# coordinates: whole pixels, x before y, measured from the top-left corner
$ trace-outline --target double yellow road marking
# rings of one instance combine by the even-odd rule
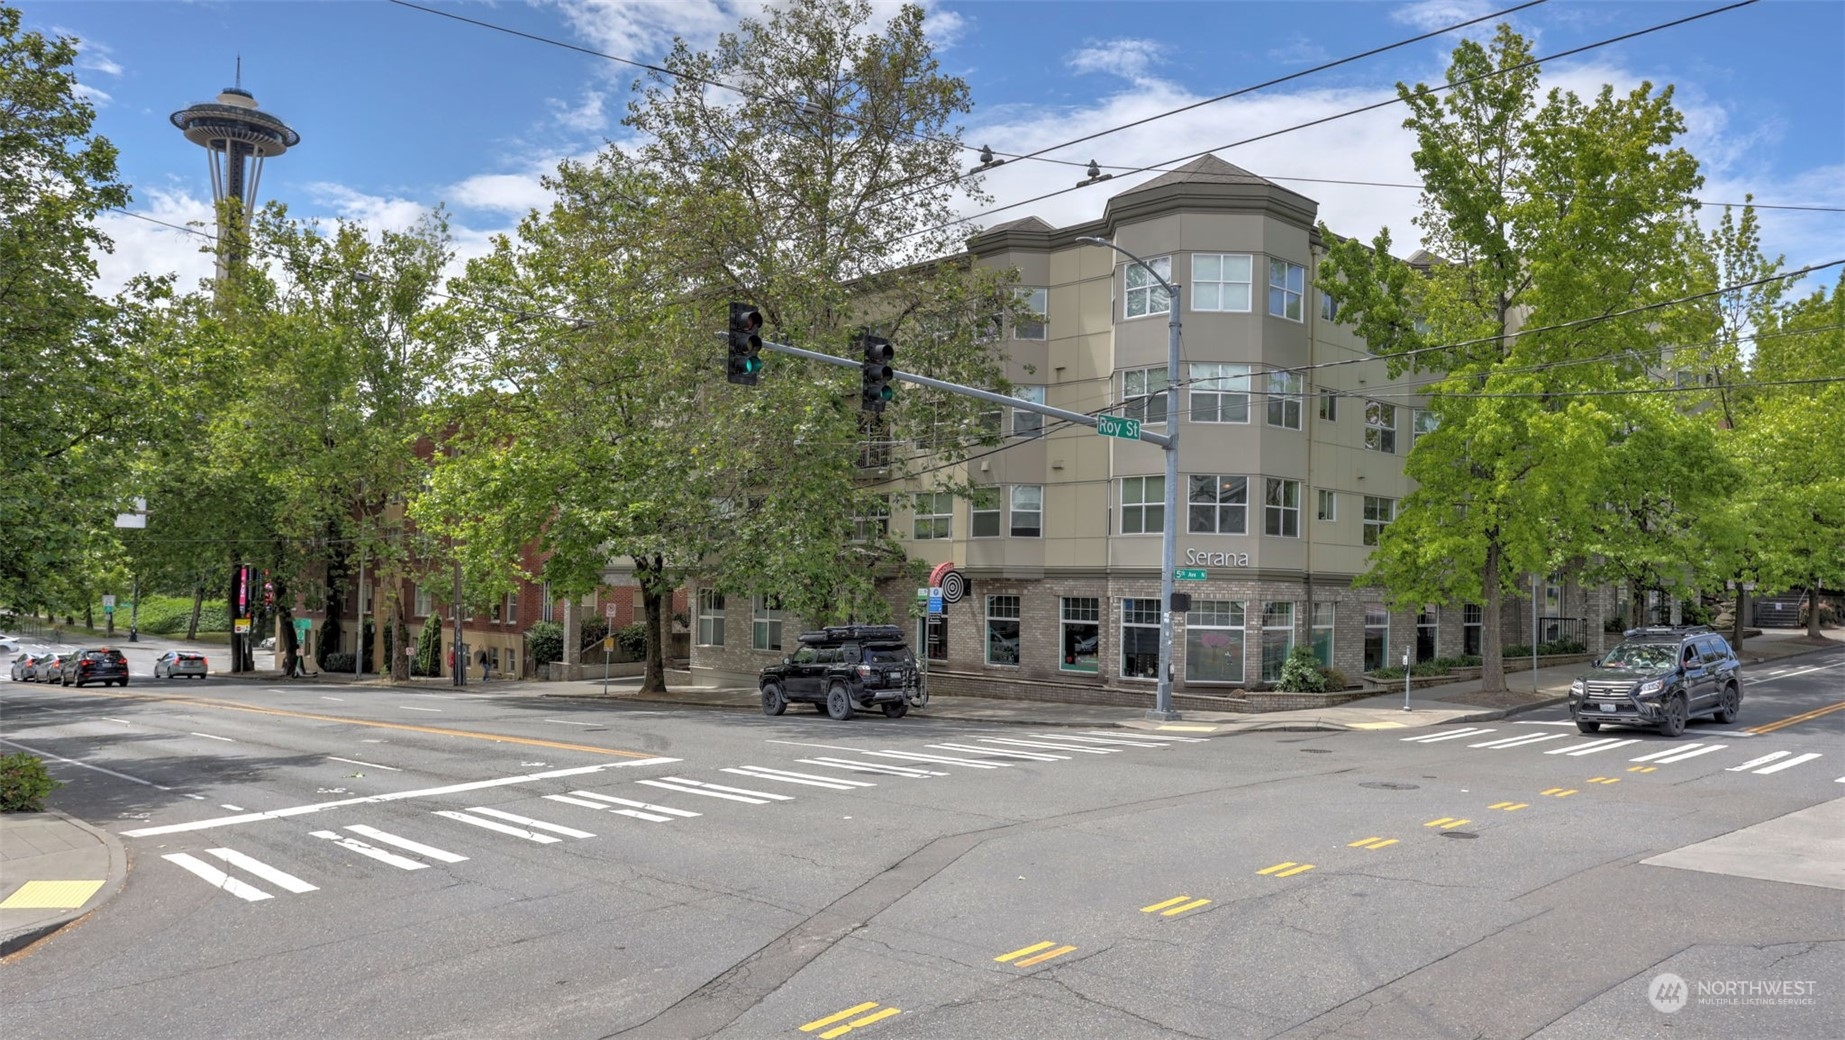
[[[1758,735],[1770,733],[1786,727],[1815,719],[1835,711],[1845,710],[1845,700],[1830,705],[1748,729],[1747,732]]]
[[[1597,777],[1589,778],[1588,783],[1607,785],[1615,784],[1620,782],[1619,778],[1603,777]]]
[[[869,1014],[863,1014],[881,1006],[876,1002],[865,1002],[855,1006],[799,1026],[801,1031],[810,1033],[846,1019],[852,1019],[837,1027],[818,1034],[824,1040],[832,1040],[849,1032],[855,1028],[871,1024],[901,1013],[899,1008],[885,1007]]]
[[[1649,773],[1654,771],[1658,768],[1655,766],[1630,766],[1627,771],[1634,773]]]
[[[1347,847],[1358,847],[1373,850],[1381,849],[1394,844],[1398,843],[1399,839],[1390,838],[1388,839],[1374,836],[1365,838],[1349,843]]]
[[[1258,871],[1258,875],[1265,875],[1277,878],[1287,877],[1315,869],[1315,864],[1306,864],[1287,861]]]
[[[1570,796],[1576,793],[1579,793],[1577,789],[1568,789],[1555,787],[1542,791],[1541,794],[1545,796],[1551,796],[1560,798]]]
[[[995,957],[996,962],[1011,963],[1016,967],[1027,967],[1041,963],[1074,951],[1077,947],[1069,945],[1059,945],[1053,942],[1045,941]]]
[[[1424,823],[1424,827],[1438,827],[1444,830],[1450,830],[1471,822],[1469,819],[1462,818],[1443,817]]]
[[[1529,803],[1525,803],[1508,801],[1501,801],[1488,806],[1489,809],[1494,809],[1508,811],[1515,811],[1528,807]]]
[[[1171,917],[1209,904],[1213,900],[1205,899],[1193,899],[1185,894],[1165,901],[1141,908],[1141,912],[1146,913],[1158,912],[1162,916]]]

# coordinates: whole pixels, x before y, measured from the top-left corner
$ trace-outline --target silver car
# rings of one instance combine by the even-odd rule
[[[185,650],[171,650],[161,655],[156,661],[153,674],[155,678],[175,678],[184,676],[202,679],[208,675],[208,660],[203,654]]]

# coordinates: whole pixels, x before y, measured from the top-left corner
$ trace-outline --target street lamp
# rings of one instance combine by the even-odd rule
[[[1170,721],[1181,717],[1172,707],[1173,618],[1172,609],[1176,531],[1180,410],[1176,395],[1180,360],[1180,296],[1178,288],[1156,272],[1146,261],[1108,240],[1090,236],[1078,236],[1077,241],[1107,247],[1129,258],[1139,265],[1167,291],[1169,300],[1168,379],[1166,394],[1169,429],[1164,446],[1165,476],[1164,516],[1161,554],[1159,671],[1155,707],[1146,714],[1149,719]]]

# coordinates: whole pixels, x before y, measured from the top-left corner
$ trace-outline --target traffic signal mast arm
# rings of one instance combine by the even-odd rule
[[[1098,417],[1011,397],[990,391],[895,370],[894,379],[971,397],[991,403],[1028,411],[1091,427],[1097,426]],[[846,368],[857,369],[861,367],[861,359],[838,357],[763,339],[762,346],[764,350],[800,357]],[[1147,431],[1143,425],[1138,440],[1163,447],[1169,445],[1169,437]]]

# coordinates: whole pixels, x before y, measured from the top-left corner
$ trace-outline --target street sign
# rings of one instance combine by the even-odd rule
[[[1140,439],[1141,420],[1107,415],[1098,415],[1095,429],[1097,433],[1104,436],[1135,440]]]
[[[297,617],[292,619],[293,625],[299,636],[304,636],[311,628],[312,622],[310,618],[302,617]]]
[[[603,641],[603,650],[608,653],[613,651],[615,641],[613,637],[605,637]]]
[[[1174,579],[1186,581],[1202,581],[1208,579],[1208,572],[1202,568],[1179,568],[1174,570]]]
[[[102,597],[105,611],[112,611],[116,604],[116,598],[114,595],[106,594]]]
[[[926,587],[918,587],[915,592],[915,598],[920,601],[931,599],[931,589]]]
[[[928,603],[928,613],[932,615],[940,615],[944,613],[945,602],[942,588],[933,588],[929,590]]]
[[[612,620],[618,615],[618,604],[612,601],[604,604],[604,613],[606,617]]]
[[[234,620],[234,634],[245,635],[250,634],[252,622],[250,618],[238,618]]]

